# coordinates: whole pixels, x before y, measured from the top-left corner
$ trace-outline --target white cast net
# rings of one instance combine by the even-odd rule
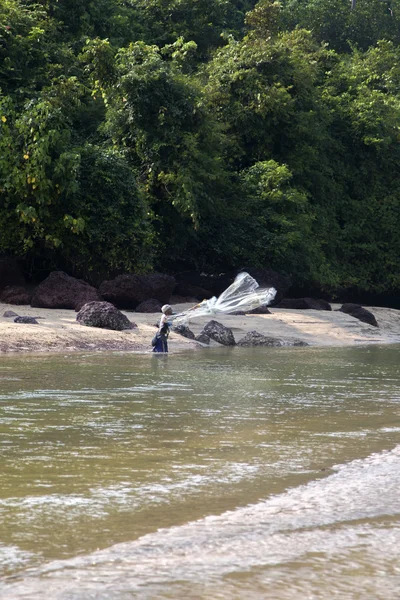
[[[239,273],[233,283],[218,297],[213,297],[208,300],[204,300],[197,305],[173,317],[173,326],[187,324],[189,320],[199,317],[210,315],[229,314],[241,311],[247,312],[260,306],[269,304],[274,298],[276,294],[276,289],[271,287],[263,289],[259,287],[257,281],[246,272]]]

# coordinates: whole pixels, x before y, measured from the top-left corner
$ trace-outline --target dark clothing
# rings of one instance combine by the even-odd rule
[[[153,348],[153,352],[168,353],[168,345],[167,341],[169,333],[169,327],[168,323],[164,323],[160,328],[155,337],[155,344]]]
[[[168,345],[167,340],[168,336],[162,333],[157,333],[156,336],[156,343],[153,348],[153,352],[162,353],[168,353]]]

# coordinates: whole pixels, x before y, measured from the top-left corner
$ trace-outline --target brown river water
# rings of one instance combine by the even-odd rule
[[[119,353],[105,354],[2,356],[0,362],[0,600],[100,600],[165,599],[300,600],[313,599],[396,600],[400,597],[400,346],[347,348],[222,349],[165,356]]]

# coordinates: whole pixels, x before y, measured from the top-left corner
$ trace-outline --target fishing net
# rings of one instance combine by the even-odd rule
[[[190,320],[195,318],[209,315],[230,314],[240,311],[247,312],[260,306],[269,304],[274,298],[276,294],[275,288],[260,288],[256,280],[247,273],[243,272],[237,276],[232,284],[218,297],[213,297],[208,300],[204,300],[197,305],[173,317],[173,326],[185,324]]]

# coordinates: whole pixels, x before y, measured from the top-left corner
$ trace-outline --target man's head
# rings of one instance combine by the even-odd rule
[[[161,311],[162,313],[168,315],[172,314],[172,307],[169,305],[167,304],[162,306]]]

